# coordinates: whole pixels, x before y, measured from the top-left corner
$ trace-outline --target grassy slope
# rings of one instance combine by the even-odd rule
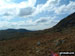
[[[40,35],[41,36],[37,38],[36,36],[31,38],[23,38],[16,40],[1,41],[0,44],[0,56],[49,56],[50,52],[49,49],[50,49],[56,52],[63,51],[75,51],[75,47],[74,49],[75,45],[75,28],[69,28],[71,29],[64,30],[64,31],[60,33],[61,32],[57,32],[50,34],[49,32],[44,34]],[[57,45],[57,44],[60,40],[64,40],[64,42]],[[41,44],[40,45],[39,47],[37,44],[37,43],[39,40]]]

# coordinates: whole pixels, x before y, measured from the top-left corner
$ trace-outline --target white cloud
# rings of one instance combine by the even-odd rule
[[[35,6],[36,2],[36,0],[28,0],[29,5],[33,7]]]
[[[7,21],[0,21],[0,28],[7,27],[8,27],[10,23]]]
[[[35,3],[36,5],[36,0],[27,0],[29,1],[24,1],[19,3],[17,6],[19,8],[23,8],[30,7],[34,7]]]
[[[22,17],[26,17],[31,15],[35,10],[34,8],[28,7],[26,8],[21,8],[18,16]]]
[[[74,1],[70,1],[67,5],[65,4],[64,4],[60,6],[59,5],[61,4],[61,0],[48,0],[45,4],[41,4],[37,5],[35,12],[33,13],[33,17],[34,16],[40,13],[47,11],[48,12],[52,12],[52,11],[56,13],[57,14],[64,14],[62,13],[66,14],[66,13],[70,14],[74,12],[75,12],[75,2]]]
[[[55,7],[59,4],[60,0],[48,0],[45,4],[41,4],[37,5],[36,10],[33,14],[33,16],[40,13],[46,11],[50,11],[48,12],[53,11],[54,7]]]
[[[45,4],[39,4],[39,5],[37,5],[37,7],[34,7],[35,4],[36,4],[36,0],[28,0],[28,1],[23,1],[19,3],[15,3],[10,0],[2,0],[2,1],[0,0],[1,3],[0,4],[1,6],[0,6],[0,15],[4,15],[5,16],[5,14],[9,14],[8,16],[12,15],[13,18],[15,16],[27,17],[27,16],[31,16],[34,17],[36,15],[45,11],[51,12],[50,11],[54,11],[56,14],[59,14],[63,12],[68,12],[68,11],[70,12],[70,11],[73,12],[75,8],[74,7],[75,6],[75,2],[70,2],[68,5],[62,5],[60,7],[58,6],[60,4],[60,0],[49,0]],[[5,1],[7,1],[6,3]],[[10,2],[9,4],[8,2]],[[69,10],[71,10],[69,11]],[[16,13],[15,12],[16,12]],[[24,13],[23,12],[24,12]]]
[[[40,17],[40,18],[34,21],[31,19],[31,20],[27,20],[27,21],[10,22],[10,21],[0,21],[0,28],[15,28],[15,29],[18,29],[18,28],[29,28],[31,26],[31,27],[34,27],[34,28],[30,28],[33,29],[39,26],[41,27],[41,26],[45,26],[46,24],[50,24],[50,27],[52,27],[54,25],[54,22],[51,21],[54,21],[55,20],[55,17],[53,18],[52,17]],[[44,27],[43,29],[47,27]],[[52,23],[51,22],[52,22]]]
[[[19,3],[12,2],[11,0],[0,0],[0,15],[6,16],[5,14],[9,14],[10,15],[6,15],[8,16],[12,15],[12,17],[17,16],[18,16],[18,15],[24,7],[25,9],[25,10],[22,11],[26,12],[28,13],[26,14],[25,12],[25,16],[30,14],[27,14],[30,12],[31,15],[31,11],[32,12],[34,11],[30,10],[27,12],[27,10],[29,10],[25,8],[32,8],[33,10],[34,8],[34,6],[36,2],[36,0],[33,0],[23,1]],[[22,14],[22,13],[21,12],[21,14]],[[23,14],[24,14],[24,13],[23,12]]]
[[[62,14],[71,13],[75,12],[75,2],[71,1],[70,2],[70,3],[66,5],[65,4],[60,6],[61,7],[56,7],[55,9],[55,13],[58,14]]]
[[[62,5],[60,7],[58,6],[60,4],[60,0],[48,0],[45,4],[39,4],[39,5],[37,5],[37,7],[34,7],[35,4],[36,4],[36,0],[28,0],[28,1],[23,1],[19,3],[12,2],[11,0],[0,0],[0,15],[4,15],[5,16],[5,14],[10,14],[6,16],[9,16],[12,15],[13,18],[14,16],[22,15],[23,16],[26,17],[26,16],[34,16],[45,11],[51,12],[50,11],[55,11],[56,14],[59,14],[63,12],[68,12],[69,11],[70,12],[70,11],[73,12],[75,8],[74,7],[75,7],[75,2],[70,2],[68,5]],[[15,12],[17,12],[15,13]],[[23,13],[24,12],[24,13]],[[22,13],[23,13],[23,14]]]

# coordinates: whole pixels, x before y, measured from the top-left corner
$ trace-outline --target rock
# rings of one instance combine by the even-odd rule
[[[36,53],[39,54],[40,54],[40,48],[36,48]]]
[[[39,53],[40,51],[41,50],[37,50],[36,53]]]
[[[41,43],[40,42],[39,40],[37,43],[37,44],[39,47]]]
[[[66,41],[64,40],[58,40],[56,44],[56,46],[58,46],[64,43]]]

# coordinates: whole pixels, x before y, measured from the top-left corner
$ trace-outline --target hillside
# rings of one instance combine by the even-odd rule
[[[32,32],[27,33],[27,37],[26,35],[20,36],[19,37],[21,38],[8,40],[0,41],[0,56],[50,56],[50,50],[52,50],[54,52],[59,53],[61,51],[74,51],[75,53],[75,13],[72,14],[67,17],[63,19],[56,25],[52,28],[48,29],[42,31]],[[31,36],[28,36],[29,35]]]
[[[16,39],[27,35],[29,33],[27,32],[32,32],[32,31],[24,29],[8,29],[6,30],[0,30],[0,40],[5,40],[14,39],[15,38]]]
[[[58,29],[62,29],[63,31],[64,28],[68,28],[75,27],[75,13],[72,14],[65,18],[61,20],[58,24],[53,27],[53,28]]]

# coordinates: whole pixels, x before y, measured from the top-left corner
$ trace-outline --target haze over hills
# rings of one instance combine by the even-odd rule
[[[17,30],[16,32],[10,29],[2,31],[0,31],[0,39],[2,35],[4,38],[5,39],[1,39],[5,41],[0,41],[0,56],[48,56],[50,55],[50,51],[48,50],[51,50],[58,53],[60,51],[74,51],[75,53],[75,13],[74,13],[65,18],[61,20],[58,24],[53,27],[49,29],[39,31],[35,31],[31,32],[27,30],[25,31],[27,32],[19,31]],[[12,40],[7,40],[10,39]],[[17,39],[14,39],[15,38]]]

